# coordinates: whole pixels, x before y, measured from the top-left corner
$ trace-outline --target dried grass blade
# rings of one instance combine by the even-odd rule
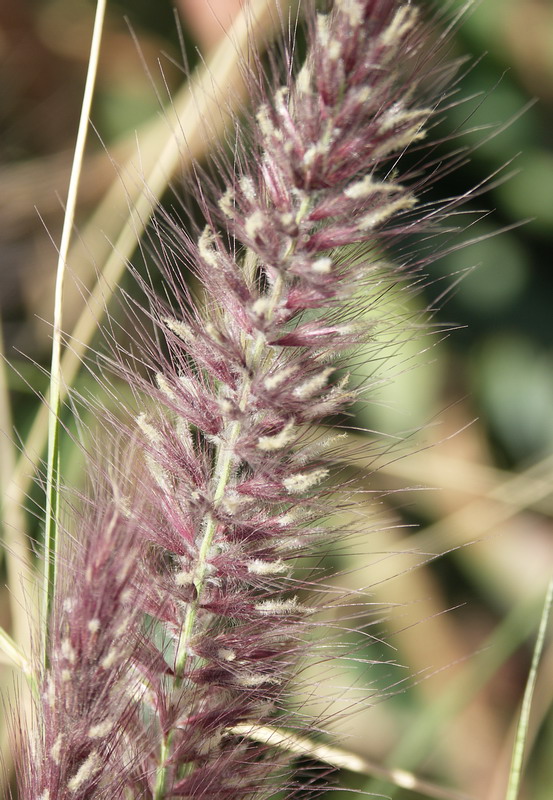
[[[58,542],[58,532],[56,508],[59,491],[57,469],[59,458],[59,414],[61,406],[61,388],[62,382],[61,349],[63,314],[63,289],[69,245],[74,222],[78,189],[85,148],[105,16],[106,0],[98,0],[95,17],[87,74],[70,179],[57,266],[54,306],[54,316],[48,411],[48,441],[43,569],[43,592],[44,642],[48,637],[48,623],[55,591]],[[45,645],[43,652],[48,652]]]
[[[317,742],[282,729],[244,724],[230,729],[229,733],[286,750],[300,756],[307,756],[339,769],[344,769],[359,774],[381,778],[396,786],[423,794],[441,800],[469,800],[468,796],[459,792],[419,778],[412,773],[402,769],[387,768],[346,750]]]
[[[21,648],[26,652],[29,642],[29,620],[25,594],[23,590],[22,577],[32,575],[33,566],[25,535],[25,518],[21,505],[13,495],[12,478],[16,463],[16,448],[11,436],[12,420],[2,334],[0,326],[0,429],[2,437],[0,441],[0,485],[3,491],[0,506],[0,522],[2,530],[2,553],[6,560],[7,580],[12,633]]]

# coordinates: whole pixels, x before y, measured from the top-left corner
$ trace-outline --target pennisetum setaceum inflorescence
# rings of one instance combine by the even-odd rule
[[[439,102],[448,70],[436,63],[436,42],[428,37],[416,6],[392,0],[337,0],[326,13],[307,12],[307,53],[299,66],[288,51],[289,68],[281,85],[252,79],[253,119],[238,124],[232,164],[218,159],[226,188],[218,191],[205,176],[198,178],[198,200],[205,223],[194,237],[172,212],[159,212],[150,243],[164,280],[164,300],[142,281],[149,303],[141,315],[128,305],[136,326],[133,350],[117,343],[104,363],[129,382],[135,406],[125,428],[125,467],[99,469],[97,487],[75,532],[80,542],[60,560],[37,694],[37,726],[28,739],[20,769],[20,796],[26,800],[117,798],[262,798],[297,790],[286,750],[257,735],[272,725],[308,734],[314,725],[290,700],[290,688],[313,645],[309,633],[323,625],[321,613],[340,604],[316,569],[296,568],[343,532],[334,522],[336,505],[355,503],[355,485],[336,468],[347,408],[368,388],[351,387],[343,367],[374,333],[360,311],[377,305],[396,282],[405,281],[422,266],[416,251],[392,269],[385,250],[439,220],[457,201],[431,206],[418,199],[431,181],[417,159],[404,169],[404,151],[421,146]],[[185,266],[202,288],[195,299],[183,276]],[[341,421],[327,433],[320,426],[328,418]]]

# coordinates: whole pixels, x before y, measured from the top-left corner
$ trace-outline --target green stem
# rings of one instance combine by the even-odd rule
[[[163,739],[161,744],[159,761],[160,763],[157,770],[155,787],[154,788],[153,800],[163,800],[165,795],[167,772],[166,762],[170,754],[172,739],[172,731],[170,731],[168,735]]]
[[[188,653],[201,601],[207,568],[207,559],[217,527],[217,523],[213,516],[209,515],[206,520],[205,529],[199,551],[193,580],[196,591],[196,597],[187,607],[185,618],[181,630],[175,658],[175,688],[179,688],[183,681]],[[214,474],[217,481],[212,503],[217,506],[222,500],[232,475],[233,448],[239,438],[242,427],[240,421],[233,421],[228,427],[228,433],[224,446],[219,446],[216,457]],[[173,731],[169,731],[163,738],[160,751],[160,762],[158,766],[153,800],[164,800],[168,773],[166,762],[170,755],[173,735]],[[258,336],[253,347],[249,367],[253,369],[259,364],[265,344],[264,336]],[[272,314],[282,294],[284,282],[280,275],[273,285],[270,306],[266,314]],[[251,381],[247,378],[243,384],[239,406],[243,412],[247,407],[251,385]]]
[[[194,574],[195,598],[188,606],[180,634],[175,657],[175,688],[179,688],[183,682],[190,642],[192,638],[203,591],[207,566],[207,557],[212,545],[217,526],[216,520],[210,514],[206,521],[205,529],[198,556],[198,561]],[[241,422],[235,421],[230,424],[225,444],[217,450],[214,475],[217,481],[213,500],[215,507],[221,502],[233,472],[232,468],[233,448],[239,438],[241,430]],[[160,753],[160,763],[157,771],[154,796],[153,800],[164,800],[167,781],[167,769],[166,762],[170,754],[173,732],[169,731],[163,738]],[[285,288],[284,278],[279,273],[272,287],[269,306],[266,312],[268,320],[272,316]],[[247,359],[249,367],[253,372],[259,365],[266,344],[264,336],[258,335],[251,351],[251,358]],[[250,286],[254,278],[253,274],[257,263],[255,256],[248,249],[243,266]],[[246,378],[243,385],[239,405],[241,412],[247,408],[251,384],[250,379]],[[296,216],[298,224],[307,213],[310,207],[310,200],[306,196],[303,200]],[[289,249],[284,258],[289,258],[295,250],[295,242],[291,242]]]
[[[207,518],[204,534],[198,556],[198,561],[194,576],[194,583],[196,590],[196,599],[188,605],[185,618],[179,640],[175,662],[176,679],[179,684],[182,679],[186,662],[188,647],[192,636],[205,579],[207,564],[207,556],[211,547],[217,524],[212,515]],[[239,422],[232,422],[226,446],[219,449],[216,463],[215,474],[219,476],[214,496],[214,505],[218,505],[223,497],[232,473],[232,450],[240,434],[241,426]]]
[[[188,647],[191,639],[203,588],[207,566],[207,556],[211,547],[217,524],[215,519],[211,515],[207,518],[205,530],[198,556],[198,561],[194,576],[194,583],[196,590],[196,599],[189,604],[179,640],[175,662],[177,681],[182,680],[186,661]],[[242,425],[237,420],[230,424],[226,442],[223,447],[219,447],[216,458],[215,471],[217,482],[213,499],[213,503],[216,507],[223,498],[232,474],[233,449],[240,435]],[[270,306],[266,315],[272,315],[284,289],[284,281],[280,275],[275,282],[272,289]],[[258,366],[265,343],[264,337],[258,336],[255,342],[249,366],[253,369]],[[251,384],[250,380],[246,379],[243,384],[239,406],[240,410],[244,411],[248,403]]]
[[[524,693],[514,744],[506,796],[506,800],[517,800],[521,784],[526,738],[528,732],[533,695],[537,678],[538,669],[541,658],[546,636],[550,612],[553,604],[553,578],[548,585],[532,659],[531,666]]]

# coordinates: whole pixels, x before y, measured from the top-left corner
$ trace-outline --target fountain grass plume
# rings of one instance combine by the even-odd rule
[[[143,541],[135,524],[117,500],[117,494],[107,488],[105,477],[99,471],[92,499],[82,504],[72,527],[77,530],[80,540],[65,535],[65,549],[58,553],[59,582],[49,620],[48,658],[44,667],[36,673],[35,727],[28,737],[18,762],[20,796],[45,800],[112,798],[124,797],[125,786],[141,777],[135,771],[136,751],[142,736],[140,714],[148,678],[162,671],[160,655],[149,645],[143,629],[143,618],[137,597],[148,590],[140,556]]]
[[[291,701],[291,686],[315,646],[308,634],[324,624],[323,612],[340,604],[322,571],[307,568],[306,557],[343,534],[343,526],[330,523],[337,507],[355,506],[355,489],[336,467],[341,432],[320,433],[321,422],[344,415],[361,393],[340,370],[375,333],[363,312],[380,304],[388,289],[422,267],[418,254],[405,255],[395,271],[386,261],[383,249],[435,224],[455,202],[436,207],[417,201],[431,180],[418,161],[403,170],[404,151],[420,147],[434,116],[444,77],[415,6],[393,0],[337,0],[327,13],[308,12],[307,55],[300,68],[290,67],[281,85],[252,80],[254,117],[238,127],[232,164],[219,157],[222,191],[198,171],[198,201],[206,223],[192,236],[173,212],[160,212],[151,241],[165,284],[165,301],[141,282],[149,297],[146,313],[128,307],[137,324],[131,349],[116,344],[106,363],[129,383],[136,403],[125,432],[137,443],[126,467],[125,495],[107,496],[82,531],[81,592],[59,597],[50,622],[51,665],[43,676],[39,728],[33,750],[29,749],[30,777],[23,776],[21,798],[47,800],[88,797],[259,799],[295,789],[284,750],[247,735],[248,727],[262,729],[275,724],[308,734],[313,723]],[[201,286],[197,300],[185,283],[184,266]],[[359,613],[359,598],[347,598],[352,618]]]

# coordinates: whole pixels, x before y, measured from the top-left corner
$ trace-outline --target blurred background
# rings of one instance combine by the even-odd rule
[[[437,334],[403,344],[384,371],[398,374],[357,414],[356,425],[406,439],[404,459],[384,459],[381,471],[370,479],[370,488],[391,492],[377,512],[395,528],[370,534],[367,551],[397,554],[392,558],[372,555],[350,580],[358,586],[373,585],[374,602],[400,604],[378,633],[390,644],[368,648],[365,657],[392,660],[400,665],[359,675],[357,666],[342,681],[372,682],[381,689],[397,683],[393,696],[367,710],[364,703],[338,727],[342,745],[382,765],[400,767],[481,800],[503,798],[516,715],[527,675],[545,587],[553,571],[553,270],[553,0],[484,0],[469,12],[449,47],[452,57],[469,54],[456,97],[473,99],[452,106],[439,131],[472,148],[470,162],[436,186],[436,197],[462,194],[497,173],[498,183],[473,203],[464,238],[474,242],[441,258],[429,267],[430,286],[398,311],[414,317],[444,292],[434,319]],[[7,465],[11,438],[24,443],[46,385],[56,250],[83,90],[94,11],[90,0],[0,0],[0,298],[5,356],[14,368],[7,371],[11,420],[5,410],[0,454]],[[117,177],[104,145],[115,162],[125,159],[139,130],[161,112],[152,81],[163,102],[183,84],[185,55],[191,68],[213,48],[239,3],[196,0],[110,0],[93,114],[94,125],[82,176],[77,224],[80,233]],[[550,637],[541,667],[529,738],[531,752],[522,797],[549,800],[553,783],[553,642]],[[98,266],[94,249],[83,233],[84,250],[90,255],[71,262],[76,284],[68,290],[66,327],[71,330],[80,313],[82,288],[92,286]],[[351,789],[381,792],[400,798],[426,796],[345,772],[339,780]],[[0,589],[0,624],[10,629],[7,589]],[[77,462],[67,456],[67,483],[79,482]],[[12,685],[11,669],[0,664],[2,686]],[[316,676],[323,697],[331,697],[333,689]],[[38,527],[32,516],[25,523],[34,536]],[[35,488],[28,505],[42,502]]]

